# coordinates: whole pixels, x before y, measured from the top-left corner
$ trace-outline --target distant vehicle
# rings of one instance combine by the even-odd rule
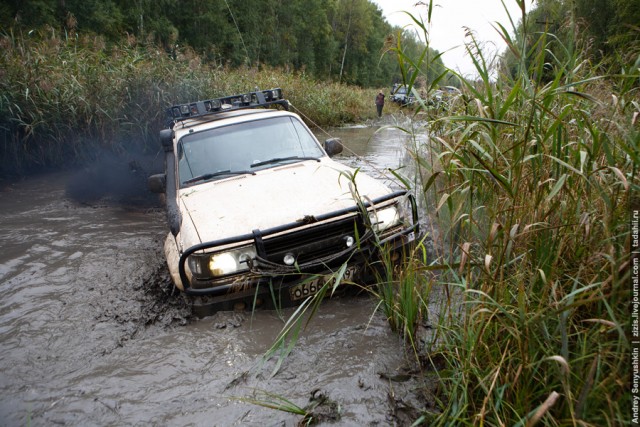
[[[428,106],[436,108],[442,108],[445,101],[446,96],[444,92],[441,90],[435,90],[428,95],[428,99],[426,101]]]
[[[413,104],[415,101],[415,97],[409,90],[408,86],[404,85],[399,85],[395,84],[391,91],[391,100],[396,103],[402,106],[407,106]]]
[[[457,88],[453,86],[443,86],[439,88],[442,92],[450,96],[453,95],[460,95],[461,93],[460,89]]]
[[[341,141],[332,137],[321,145],[299,116],[290,112],[280,89],[272,89],[172,106],[169,110],[168,128],[160,132],[160,141],[165,153],[165,172],[148,178],[151,191],[164,194],[170,231],[165,239],[164,250],[172,281],[181,292],[201,298],[193,307],[197,315],[211,314],[210,308],[229,309],[239,302],[251,305],[261,301],[268,305],[296,303],[318,292],[330,275],[347,264],[344,279],[365,279],[368,262],[374,260],[381,244],[402,256],[415,239],[418,231],[417,210],[412,196],[405,191],[393,191],[381,182],[329,158],[342,151]],[[283,110],[264,108],[279,105]]]
[[[452,102],[453,102],[461,95],[461,91],[457,88],[452,86],[443,86],[436,90],[432,93],[430,98],[428,102],[429,105],[439,109],[444,109],[446,110],[450,108]]]

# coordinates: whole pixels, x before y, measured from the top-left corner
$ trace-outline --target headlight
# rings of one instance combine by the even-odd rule
[[[381,232],[400,223],[402,219],[398,210],[394,205],[390,207],[385,208],[375,211],[369,212],[369,218],[373,228],[377,232]]]
[[[229,274],[237,272],[240,268],[238,260],[232,253],[222,253],[211,256],[209,263],[209,269],[214,276],[217,276]]]
[[[203,279],[237,273],[249,270],[251,260],[255,259],[256,255],[256,250],[252,245],[240,248],[211,254],[193,254],[189,256],[188,261],[189,267],[192,273],[196,278]]]

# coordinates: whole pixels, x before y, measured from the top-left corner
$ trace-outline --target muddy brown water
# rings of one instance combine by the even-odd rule
[[[420,394],[421,380],[399,375],[409,365],[400,338],[390,330],[381,313],[375,313],[375,301],[365,295],[327,299],[277,373],[271,377],[277,358],[259,363],[292,311],[221,312],[203,319],[194,319],[182,296],[172,294],[160,247],[167,230],[161,209],[133,207],[102,200],[83,205],[65,197],[70,173],[56,173],[29,179],[0,188],[0,426],[74,425],[277,426],[295,426],[303,417],[250,403],[249,399],[276,400],[282,397],[301,407],[322,401],[315,412],[325,415],[321,424],[329,424],[338,415],[337,425],[404,425],[410,418],[403,419],[401,412],[412,407],[424,407],[425,397]],[[391,129],[374,134],[375,125],[332,130],[349,148],[367,160],[361,161],[346,153],[339,159],[374,175],[381,168],[396,167],[405,161],[404,135]]]

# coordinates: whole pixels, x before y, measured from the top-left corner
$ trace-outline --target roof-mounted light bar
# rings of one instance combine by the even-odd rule
[[[274,104],[281,105],[288,111],[288,101],[283,98],[282,90],[278,88],[273,89],[251,92],[243,94],[217,98],[185,104],[181,104],[175,105],[167,109],[167,113],[169,121],[178,121],[201,116],[234,110],[269,106]]]

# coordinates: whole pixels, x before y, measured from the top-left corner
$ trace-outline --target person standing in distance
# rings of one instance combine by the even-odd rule
[[[384,105],[384,102],[385,96],[382,90],[381,89],[376,97],[375,102],[377,110],[378,117],[381,118]]]

